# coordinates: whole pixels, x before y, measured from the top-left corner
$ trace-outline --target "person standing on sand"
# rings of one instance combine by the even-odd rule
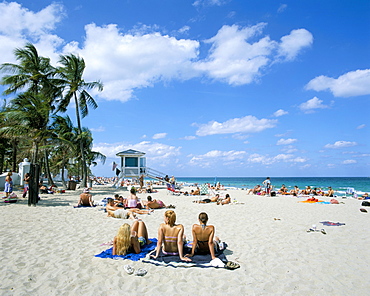
[[[5,179],[4,190],[4,192],[6,196],[7,199],[9,196],[13,191],[13,184],[11,176],[12,176],[12,172],[8,172],[8,173]]]
[[[30,174],[28,173],[26,173],[24,177],[24,187],[23,198],[25,198],[29,189]]]
[[[272,189],[270,177],[267,177],[266,180],[263,181],[263,185],[264,185],[266,189],[266,193],[267,195],[271,195],[271,187]]]
[[[142,174],[139,178],[140,189],[143,189],[144,185],[144,175]]]

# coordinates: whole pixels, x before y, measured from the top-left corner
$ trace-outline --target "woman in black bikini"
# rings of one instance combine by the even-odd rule
[[[192,230],[193,242],[191,254],[185,256],[191,257],[195,254],[211,254],[212,260],[216,258],[215,253],[215,243],[218,249],[219,238],[217,236],[214,242],[214,237],[215,229],[213,225],[207,225],[208,215],[204,212],[200,213],[198,218],[201,225],[195,224],[193,225]]]

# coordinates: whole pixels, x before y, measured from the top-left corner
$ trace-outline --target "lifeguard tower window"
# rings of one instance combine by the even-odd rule
[[[140,167],[145,167],[146,165],[146,158],[140,158]]]
[[[125,157],[125,167],[138,167],[138,158],[136,157]]]

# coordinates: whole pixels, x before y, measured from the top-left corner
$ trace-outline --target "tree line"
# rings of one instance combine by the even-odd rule
[[[104,163],[106,157],[102,154],[92,150],[93,140],[91,131],[82,125],[80,120],[89,114],[89,108],[95,109],[99,106],[89,93],[91,89],[103,90],[103,85],[100,81],[86,82],[83,78],[84,71],[86,66],[83,58],[73,54],[60,55],[57,67],[52,66],[49,58],[40,56],[35,46],[28,42],[24,48],[15,48],[14,53],[17,63],[2,63],[0,69],[3,74],[1,83],[5,88],[3,96],[13,96],[8,100],[4,99],[0,107],[0,173],[7,170],[17,171],[17,165],[25,158],[30,159],[31,164],[37,164],[42,168],[40,172],[47,176],[49,185],[54,184],[51,174],[57,174],[62,168],[62,178],[64,174],[64,169],[68,168],[69,174],[81,176],[81,186],[87,187],[87,177],[91,174],[90,165],[96,165],[99,159]],[[63,116],[70,104],[74,106],[77,125],[76,127],[68,115]]]

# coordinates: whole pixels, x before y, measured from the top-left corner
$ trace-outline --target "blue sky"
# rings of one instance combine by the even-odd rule
[[[12,51],[28,42],[34,43],[41,55],[50,57],[55,66],[60,54],[73,53],[82,56],[87,64],[85,81],[101,80],[104,84],[104,92],[92,92],[99,106],[83,119],[83,125],[91,129],[94,137],[94,148],[107,156],[106,164],[91,169],[97,176],[113,176],[112,162],[120,160],[114,154],[127,149],[135,149],[146,153],[148,166],[170,175],[187,176],[370,176],[369,124],[370,66],[370,2],[365,0],[353,1],[295,1],[178,0],[74,1],[38,1],[0,2],[0,62],[15,62]]]

